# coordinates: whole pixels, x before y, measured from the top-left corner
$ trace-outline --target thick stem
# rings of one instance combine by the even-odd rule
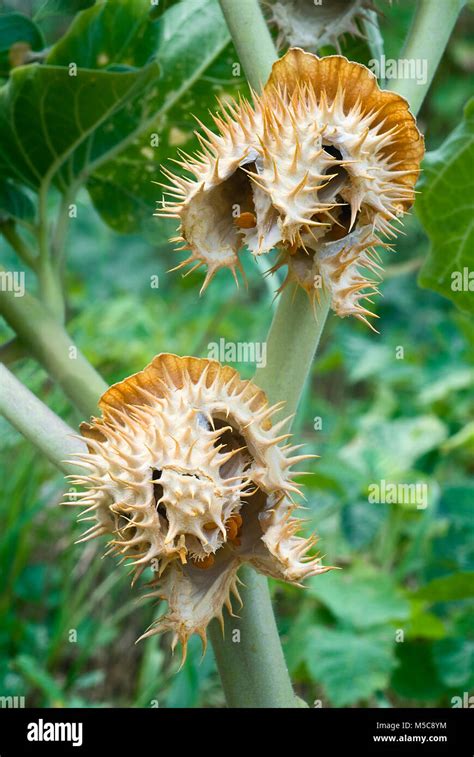
[[[305,291],[290,285],[284,290],[273,319],[267,339],[267,365],[257,370],[255,381],[266,393],[270,403],[275,403],[285,399],[285,405],[280,414],[287,416],[296,412],[301,394],[312,364],[328,314],[330,298],[325,290],[321,291],[313,309]]]
[[[60,323],[64,323],[65,317],[65,305],[61,277],[53,261],[50,246],[48,216],[48,197],[49,181],[44,181],[38,194],[38,216],[37,235],[39,254],[37,269],[39,290],[40,297],[45,306]]]
[[[35,445],[52,463],[66,473],[77,473],[77,469],[64,461],[73,454],[80,452],[87,452],[86,445],[73,437],[74,431],[46,406],[7,369],[4,365],[0,365],[0,412],[15,428]]]
[[[389,87],[407,99],[414,114],[418,113],[429,88],[460,12],[465,4],[466,0],[444,0],[440,4],[439,0],[419,0],[414,20],[400,58],[405,60],[426,61],[426,81],[422,81],[415,77],[391,80]]]
[[[90,415],[96,413],[98,397],[107,389],[107,385],[74,344],[64,329],[53,316],[36,298],[25,292],[22,297],[17,298],[13,292],[0,291],[0,312],[24,344],[28,346],[32,354],[58,383],[66,394],[84,415]]]
[[[220,4],[246,77],[250,85],[257,91],[261,89],[269,77],[272,65],[277,60],[277,55],[274,44],[261,10],[258,0],[220,0]]]
[[[38,265],[38,281],[40,297],[45,306],[56,319],[60,323],[64,323],[65,317],[65,307],[62,289],[61,277],[58,271],[53,265],[51,259],[47,258],[40,258]]]
[[[288,707],[297,708],[305,705],[293,693],[277,630],[266,578],[245,567],[238,573],[244,584],[240,591],[243,604],[238,620],[224,612],[224,638],[216,620],[211,624],[210,635],[228,706],[233,707]],[[284,398],[286,403],[283,411],[286,416],[295,412],[319,342],[329,308],[329,296],[322,291],[315,313],[305,292],[299,288],[295,291],[290,285],[283,293],[273,319],[267,341],[267,365],[258,370],[255,381],[266,392],[270,402],[275,403]],[[241,633],[239,643],[233,641],[236,629]]]
[[[265,577],[257,573],[248,566],[244,566],[238,574],[244,584],[241,591],[243,603],[242,608],[236,610],[238,617],[226,616],[224,638],[220,626],[214,620],[210,628],[210,635],[220,675],[228,706],[238,708],[282,708],[299,706],[293,692],[280,642],[268,589],[268,583]]]

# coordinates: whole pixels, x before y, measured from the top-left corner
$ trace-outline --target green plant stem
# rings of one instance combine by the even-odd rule
[[[305,705],[293,693],[277,630],[266,577],[246,566],[238,573],[244,584],[240,591],[243,604],[237,620],[224,611],[224,638],[216,620],[210,625],[210,635],[228,706],[233,707],[300,707]],[[290,286],[284,290],[274,316],[267,340],[267,365],[258,370],[255,381],[266,392],[270,402],[275,403],[285,397],[284,415],[295,412],[319,342],[329,308],[329,296],[322,291],[315,313],[305,292]],[[240,632],[240,643],[233,643],[233,633],[237,628]]]
[[[55,318],[60,323],[64,323],[65,317],[65,307],[62,292],[62,287],[61,278],[58,271],[52,264],[50,259],[46,258],[40,258],[38,266],[38,281],[41,300]]]
[[[460,12],[465,4],[466,0],[419,0],[412,25],[404,47],[400,55],[402,59],[427,61],[427,81],[421,84],[414,77],[394,80],[390,81],[389,88],[406,98],[410,105],[411,110],[415,115],[418,113],[429,88]]]
[[[85,444],[73,437],[74,431],[43,403],[10,372],[4,365],[0,365],[0,413],[22,434],[28,439],[55,465],[65,473],[78,472],[74,467],[64,462],[71,454],[87,451]]]
[[[54,263],[60,270],[64,258],[67,234],[70,220],[69,213],[70,207],[74,202],[76,193],[78,188],[74,183],[63,196],[60,205],[56,222],[53,233],[51,237],[51,256]]]
[[[246,77],[250,85],[257,91],[261,89],[269,77],[273,63],[278,59],[274,44],[261,10],[258,0],[220,0],[220,4]]]
[[[82,413],[87,416],[96,413],[98,397],[107,389],[107,385],[74,344],[63,327],[47,309],[34,297],[26,292],[22,297],[15,297],[14,292],[0,291],[0,312],[22,341],[30,349],[31,353],[43,366]]]
[[[241,591],[243,604],[242,608],[236,610],[238,617],[226,617],[225,622],[224,639],[220,627],[215,620],[210,627],[210,635],[228,707],[240,708],[279,708],[299,706],[294,694],[280,643],[266,578],[245,565],[238,574],[244,584]]]
[[[295,413],[320,340],[329,310],[330,297],[325,290],[321,291],[313,309],[305,291],[290,285],[284,290],[275,313],[267,338],[267,361],[265,366],[257,370],[255,381],[266,393],[270,403],[276,403],[284,399],[285,405],[280,414],[289,415]]]
[[[61,276],[58,268],[54,263],[50,248],[48,217],[48,203],[47,203],[49,183],[44,180],[38,195],[38,220],[37,235],[39,254],[37,269],[39,292],[41,300],[51,313],[60,323],[64,323],[65,317],[65,306]]]

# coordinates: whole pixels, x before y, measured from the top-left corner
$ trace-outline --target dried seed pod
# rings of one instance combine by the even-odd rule
[[[203,150],[197,157],[185,157],[180,166],[193,174],[193,179],[167,173],[175,201],[164,201],[159,214],[180,219],[179,239],[191,253],[181,265],[207,266],[203,290],[219,269],[229,267],[236,276],[240,252],[245,245],[255,257],[277,247],[281,254],[273,270],[285,264],[289,269],[285,284],[294,279],[313,299],[318,296],[319,279],[330,292],[332,307],[339,316],[353,315],[365,321],[369,312],[359,301],[377,291],[376,281],[362,272],[378,277],[378,257],[373,245],[384,245],[379,235],[396,236],[394,224],[412,205],[424,143],[406,101],[396,93],[380,90],[374,75],[365,67],[338,55],[320,59],[299,49],[291,49],[275,65],[261,96],[254,96],[254,107],[244,101],[229,103],[215,119],[219,134],[214,134],[204,127]]]
[[[74,477],[73,481],[86,487],[78,502],[85,508],[82,518],[95,521],[81,542],[106,533],[112,536],[109,549],[133,565],[134,580],[150,565],[155,571],[151,595],[168,601],[168,612],[154,623],[145,636],[167,630],[174,631],[174,646],[179,639],[185,648],[190,635],[197,632],[205,642],[207,625],[214,616],[222,619],[223,604],[231,608],[230,592],[238,596],[236,571],[244,561],[266,574],[297,584],[306,577],[326,571],[317,557],[306,554],[316,539],[295,536],[301,521],[291,515],[295,507],[292,496],[300,493],[291,466],[311,456],[293,454],[295,447],[279,445],[290,435],[281,433],[285,420],[272,427],[270,418],[282,405],[269,407],[264,393],[250,381],[243,381],[235,370],[210,360],[161,354],[142,371],[111,387],[100,399],[102,417],[80,425],[90,452],[77,456],[77,464],[86,468],[87,474]]]
[[[300,47],[310,52],[317,53],[320,48],[326,45],[333,45],[340,53],[340,40],[347,34],[355,37],[366,38],[360,22],[371,19],[367,14],[367,10],[376,10],[372,0],[332,0],[318,4],[311,0],[267,0],[261,4],[266,8],[269,23],[278,29],[278,46]]]

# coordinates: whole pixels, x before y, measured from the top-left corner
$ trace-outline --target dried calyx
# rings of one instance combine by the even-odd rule
[[[160,354],[142,371],[111,387],[100,399],[102,417],[80,425],[90,452],[77,456],[76,464],[86,469],[86,474],[73,477],[74,484],[86,487],[80,495],[71,493],[72,503],[86,508],[80,518],[94,522],[81,541],[105,534],[111,535],[110,550],[133,566],[134,581],[150,566],[154,572],[151,595],[167,601],[168,609],[143,636],[170,630],[174,632],[173,646],[181,640],[184,654],[189,636],[198,632],[205,645],[207,625],[214,616],[221,620],[224,604],[232,612],[231,593],[239,597],[237,570],[245,561],[269,576],[298,584],[306,577],[329,570],[321,565],[318,557],[308,554],[316,539],[296,536],[301,521],[293,517],[293,496],[301,493],[291,466],[311,456],[295,454],[298,448],[285,443],[290,435],[281,432],[288,418],[272,427],[271,417],[282,405],[270,407],[263,392],[250,381],[243,381],[235,370],[210,360]]]
[[[292,49],[276,63],[261,96],[254,95],[254,106],[243,100],[224,105],[220,116],[215,117],[218,135],[201,125],[205,136],[199,135],[203,150],[194,157],[185,156],[179,165],[193,177],[165,172],[172,185],[166,189],[174,199],[164,200],[157,214],[180,219],[179,236],[175,238],[190,254],[179,266],[207,267],[203,290],[220,268],[229,268],[235,276],[244,246],[256,257],[277,248],[280,254],[273,271],[286,264],[288,271],[283,287],[293,280],[305,289],[314,302],[322,286],[330,291],[332,309],[340,316],[353,315],[365,321],[370,313],[360,301],[378,292],[380,265],[375,245],[389,246],[379,236],[396,237],[396,223],[412,204],[424,143],[405,100],[397,94],[380,90],[370,70],[339,55],[320,59],[299,49]]]

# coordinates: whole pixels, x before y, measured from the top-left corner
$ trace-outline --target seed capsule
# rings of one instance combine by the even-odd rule
[[[306,577],[326,571],[317,557],[307,555],[314,541],[296,536],[299,522],[293,515],[293,495],[300,491],[290,467],[308,456],[291,456],[291,448],[281,448],[281,423],[272,429],[270,417],[282,406],[269,407],[264,393],[253,382],[242,380],[234,369],[210,360],[164,354],[158,356],[142,371],[110,387],[99,401],[102,416],[80,426],[90,452],[78,458],[77,465],[84,465],[87,474],[74,480],[87,488],[77,499],[85,506],[84,518],[95,516],[96,521],[81,541],[107,533],[111,538],[109,550],[133,566],[135,581],[150,565],[154,572],[151,595],[168,601],[168,609],[144,635],[170,630],[185,648],[190,635],[197,632],[205,640],[207,625],[213,617],[221,617],[223,605],[230,606],[230,594],[237,596],[237,570],[245,561],[265,574],[298,584]]]
[[[332,309],[341,317],[352,315],[367,323],[371,312],[361,303],[377,293],[381,269],[377,245],[388,246],[381,238],[396,237],[397,224],[414,202],[414,188],[425,146],[406,101],[394,92],[380,90],[374,75],[366,68],[339,55],[319,58],[298,48],[290,49],[275,65],[261,96],[255,95],[253,106],[243,100],[222,107],[223,115],[215,118],[218,135],[204,127],[203,150],[197,158],[188,158],[181,164],[191,175],[188,179],[165,170],[174,200],[165,200],[158,214],[179,219],[179,239],[191,253],[180,265],[207,266],[203,291],[219,269],[229,268],[236,278],[236,269],[242,266],[238,255],[244,247],[254,256],[266,255],[276,247],[281,254],[271,271],[287,265],[287,276],[282,288],[292,281],[303,287],[314,302],[322,287],[329,292]],[[236,219],[233,214],[236,205],[246,209]]]

